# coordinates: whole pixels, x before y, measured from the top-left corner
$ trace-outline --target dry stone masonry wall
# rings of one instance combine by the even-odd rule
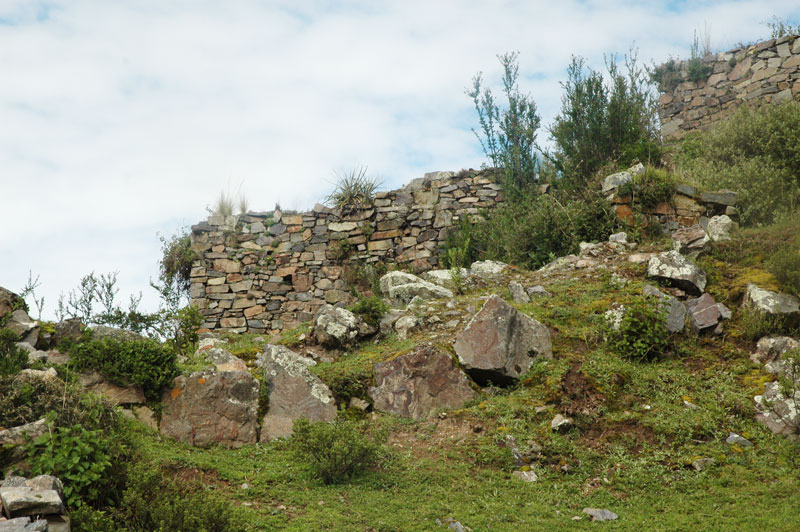
[[[434,172],[414,180],[402,189],[378,193],[371,208],[348,212],[319,205],[305,213],[271,212],[252,212],[239,216],[210,216],[208,220],[192,227],[192,245],[202,258],[194,263],[191,275],[191,303],[197,306],[205,316],[204,327],[218,331],[241,332],[258,332],[288,329],[310,320],[320,306],[353,299],[344,278],[346,262],[359,264],[392,263],[418,271],[428,270],[439,265],[438,252],[449,231],[462,217],[475,215],[502,202],[501,187],[490,172],[463,171],[457,175],[451,172]]]
[[[703,129],[728,116],[741,104],[762,101],[776,103],[794,99],[800,101],[800,36],[787,36],[736,49],[699,60],[709,71],[709,76],[696,82],[689,79],[689,61],[665,64],[660,68],[663,73],[661,86],[664,92],[660,98],[661,131],[665,140],[678,140],[692,130]]]

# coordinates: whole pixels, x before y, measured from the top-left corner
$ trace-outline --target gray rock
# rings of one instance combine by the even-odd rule
[[[707,457],[703,458],[699,458],[693,461],[691,465],[695,470],[699,472],[707,469],[715,463],[715,460],[712,458]]]
[[[620,232],[610,235],[608,241],[612,243],[627,244],[627,232]]]
[[[472,275],[475,275],[483,278],[495,276],[501,274],[508,264],[497,261],[487,260],[485,261],[477,261],[472,263],[470,267],[470,271]]]
[[[648,262],[647,277],[661,281],[681,289],[688,293],[699,296],[703,293],[707,281],[705,272],[690,262],[681,254],[673,250],[652,256]]]
[[[763,395],[755,396],[754,400],[756,408],[756,420],[764,425],[776,434],[784,434],[796,441],[800,441],[800,385],[795,385],[785,396],[779,381],[765,383],[765,391]]]
[[[481,385],[490,381],[495,384],[507,384],[512,382],[529,369],[536,357],[553,359],[552,346],[549,330],[543,324],[516,310],[497,295],[493,295],[456,338],[454,348],[459,361],[472,378]]]
[[[130,341],[143,340],[142,336],[134,332],[122,329],[100,325],[98,326],[91,327],[92,335],[93,339],[98,339],[111,338],[120,341]]]
[[[628,171],[623,171],[607,176],[604,180],[602,188],[602,193],[607,194],[615,191],[622,186],[633,181],[633,176]]]
[[[311,421],[331,421],[336,417],[337,411],[335,400],[329,388],[315,375],[308,369],[316,364],[313,359],[296,354],[284,346],[274,345],[267,345],[263,353],[256,361],[256,366],[261,367],[269,390],[269,408],[262,422],[261,441],[266,442],[291,435],[293,422],[298,419],[305,418]]]
[[[402,339],[406,339],[411,331],[419,328],[420,324],[420,320],[414,315],[404,315],[394,322],[394,328],[398,334],[398,338]]]
[[[511,293],[512,297],[515,302],[524,304],[530,302],[530,297],[526,292],[524,288],[519,282],[515,281],[511,281],[508,286]]]
[[[19,445],[24,444],[27,438],[35,439],[47,432],[47,426],[46,419],[42,418],[34,422],[0,431],[0,445]]]
[[[16,294],[0,286],[0,319],[16,309],[23,308],[25,304],[23,298]]]
[[[385,274],[380,280],[380,287],[383,294],[387,295],[392,302],[396,304],[407,304],[415,297],[419,297],[425,300],[446,298],[449,299],[453,297],[452,291],[420,278],[414,275],[404,272],[395,271]]]
[[[414,419],[423,419],[438,409],[452,409],[462,407],[464,403],[474,398],[476,394],[467,377],[454,363],[449,355],[431,345],[427,344],[419,347],[412,352],[389,361],[376,364],[373,369],[376,385],[369,388],[369,395],[376,410]]]
[[[165,391],[162,397],[162,418],[160,430],[163,435],[200,447],[207,447],[213,444],[219,444],[229,447],[237,447],[256,441],[258,404],[260,384],[249,372],[216,372],[202,371],[174,378],[172,388]]]
[[[31,345],[35,345],[38,338],[38,325],[36,321],[31,319],[25,310],[18,309],[11,312],[6,321],[5,327],[13,331],[17,336]],[[31,337],[31,333],[34,333],[35,338]]]
[[[527,294],[532,298],[543,297],[552,297],[552,294],[546,290],[543,286],[539,285],[535,285],[537,286],[530,287],[526,290]]]
[[[57,373],[55,369],[51,367],[46,370],[23,369],[20,373],[20,375],[24,375],[30,378],[40,379],[45,380],[49,380],[54,379],[58,377]]]
[[[731,444],[736,444],[743,447],[750,447],[754,444],[747,439],[731,431],[726,439],[726,443]]]
[[[551,421],[551,427],[553,431],[563,433],[567,432],[571,429],[573,425],[573,421],[571,418],[563,416],[562,414],[557,414]]]
[[[764,370],[769,373],[778,374],[784,374],[787,370],[786,363],[782,355],[786,352],[800,348],[800,342],[792,338],[783,336],[785,337],[765,337],[760,339],[757,344],[756,350],[750,357],[755,363],[764,364]]]
[[[708,203],[723,206],[735,206],[738,198],[735,192],[728,190],[720,190],[722,191],[705,192],[701,194],[701,201],[704,203]]]
[[[379,326],[380,333],[385,336],[391,334],[394,329],[394,325],[400,317],[401,317],[405,314],[399,310],[389,310],[381,319]]]
[[[696,257],[707,250],[711,240],[709,236],[699,223],[689,227],[683,227],[673,232],[671,236],[673,241],[674,249],[682,254]]]
[[[692,331],[699,334],[711,330],[716,330],[718,326],[723,319],[729,319],[731,315],[730,311],[721,303],[717,303],[710,294],[706,293],[698,298],[687,299],[686,306],[689,316],[689,320]]]
[[[794,296],[786,294],[781,294],[760,288],[754,284],[750,283],[747,286],[743,302],[744,306],[750,307],[760,312],[775,315],[792,315],[797,314],[800,310],[800,299]]]
[[[313,325],[313,336],[319,344],[327,348],[344,348],[355,344],[362,337],[374,331],[367,326],[364,322],[349,310],[331,305],[323,305],[314,316]]]
[[[438,270],[431,270],[422,274],[422,278],[439,286],[452,290],[454,287],[452,270],[448,269],[440,269]],[[459,268],[459,273],[463,282],[469,282],[470,272],[467,268]]]
[[[709,237],[715,242],[731,240],[731,234],[738,228],[738,224],[726,215],[719,215],[711,218],[708,222],[707,229]]]
[[[231,371],[246,371],[247,367],[246,363],[222,347],[212,347],[205,349],[202,348],[198,349],[197,354],[202,354],[209,362],[213,364],[216,370],[220,372]]]
[[[18,517],[35,515],[58,514],[64,513],[64,506],[58,492],[54,490],[36,490],[25,485],[24,487],[4,487],[0,488],[0,498],[7,514],[11,517]]]
[[[120,386],[111,382],[104,376],[97,372],[80,375],[80,384],[86,390],[101,396],[115,406],[125,404],[144,404],[146,400],[143,390],[140,387],[132,385],[128,386]]]
[[[684,329],[686,314],[686,307],[674,297],[664,293],[651,285],[646,285],[643,291],[645,295],[657,298],[662,301],[660,309],[666,313],[666,326],[669,332],[675,333],[680,332]]]
[[[606,509],[588,508],[584,508],[582,512],[590,516],[593,521],[605,521],[614,520],[618,519],[618,515],[611,511]]]
[[[538,476],[534,471],[530,470],[525,471],[517,470],[512,473],[513,476],[520,479],[525,482],[534,482],[538,481]]]

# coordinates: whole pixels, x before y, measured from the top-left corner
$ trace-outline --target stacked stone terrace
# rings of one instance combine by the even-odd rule
[[[372,207],[347,213],[317,204],[312,211],[301,213],[275,212],[249,212],[245,215],[224,217],[212,214],[206,222],[191,227],[193,247],[203,257],[193,265],[191,276],[191,303],[197,306],[205,317],[204,327],[218,331],[241,332],[259,332],[289,329],[311,319],[316,310],[325,303],[349,302],[354,299],[343,276],[346,263],[395,263],[419,272],[438,266],[438,251],[446,239],[449,230],[464,216],[472,216],[501,202],[500,186],[490,172],[463,171],[457,175],[452,172],[434,172],[414,180],[402,189],[377,194]]]
[[[709,78],[693,82],[688,78],[688,60],[676,64],[677,82],[660,97],[662,128],[662,134],[665,140],[678,140],[692,130],[705,128],[729,115],[742,103],[762,101],[775,103],[800,98],[800,36],[786,36],[779,39],[768,40],[748,47],[738,48],[703,59],[703,64],[711,67]]]

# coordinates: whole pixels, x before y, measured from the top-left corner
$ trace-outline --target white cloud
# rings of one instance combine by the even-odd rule
[[[531,90],[546,124],[558,111],[561,82],[571,54],[584,55],[593,67],[601,68],[604,52],[624,53],[634,41],[644,62],[687,54],[693,29],[711,23],[712,42],[722,49],[769,33],[760,23],[772,15],[800,17],[793,1],[773,1],[767,14],[760,1],[678,2],[577,1],[551,2],[410,1],[329,3],[325,2],[123,2],[85,1],[41,2],[0,0],[0,186],[3,229],[0,233],[0,285],[17,290],[23,285],[29,269],[40,275],[51,316],[58,293],[73,288],[85,272],[120,271],[121,293],[144,291],[149,309],[157,304],[146,282],[156,275],[159,245],[155,232],[165,234],[206,217],[205,209],[223,188],[245,191],[252,209],[271,209],[277,201],[284,207],[307,208],[328,193],[333,170],[365,164],[393,187],[431,170],[477,167],[483,159],[471,131],[474,117],[464,90],[479,69],[493,83],[500,77],[496,53],[519,50],[523,90]]]

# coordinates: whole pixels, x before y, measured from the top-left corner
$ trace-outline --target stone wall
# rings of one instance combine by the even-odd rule
[[[463,171],[457,175],[451,172],[434,172],[413,181],[401,189],[377,194],[372,207],[348,213],[318,205],[311,211],[302,213],[274,212],[249,212],[245,215],[224,217],[212,214],[206,222],[191,227],[193,247],[203,258],[195,262],[191,275],[191,303],[197,306],[205,317],[204,327],[218,331],[257,332],[287,329],[309,320],[322,304],[353,300],[344,277],[346,264],[394,263],[419,271],[435,268],[439,263],[437,252],[444,242],[448,231],[464,216],[474,215],[501,202],[500,187],[490,172]]]
[[[773,39],[747,47],[730,50],[700,60],[702,65],[708,67],[709,74],[707,78],[694,82],[689,79],[688,69],[689,61],[666,63],[659,68],[662,74],[660,105],[661,129],[664,140],[679,140],[689,131],[705,128],[731,114],[738,105],[747,102],[765,101],[775,103],[790,100],[800,100],[800,36],[787,36],[777,40]]]

